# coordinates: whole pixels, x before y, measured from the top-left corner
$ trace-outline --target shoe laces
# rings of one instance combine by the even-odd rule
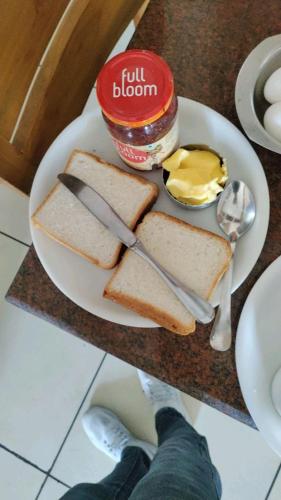
[[[129,440],[128,436],[122,429],[118,428],[119,429],[114,430],[114,438],[111,442],[106,439],[103,440],[103,443],[109,451],[109,452],[113,453],[118,449],[124,449],[124,448]]]

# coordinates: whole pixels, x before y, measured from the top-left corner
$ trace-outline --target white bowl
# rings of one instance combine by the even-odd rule
[[[249,138],[258,144],[270,150],[281,154],[281,143],[267,133],[263,125],[263,119],[265,111],[271,105],[265,99],[263,93],[265,83],[271,74],[277,69],[281,67],[281,35],[276,35],[266,39],[253,49],[243,64],[237,78],[235,92],[235,101],[237,113],[242,126]]]

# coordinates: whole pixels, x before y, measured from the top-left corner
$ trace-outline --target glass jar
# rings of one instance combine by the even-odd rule
[[[125,163],[138,170],[150,170],[155,167],[160,166],[162,161],[170,155],[178,146],[177,98],[174,93],[174,83],[172,74],[170,69],[164,60],[150,51],[136,50],[130,50],[120,54],[112,59],[102,69],[97,80],[97,96],[103,112],[104,119],[118,153]]]

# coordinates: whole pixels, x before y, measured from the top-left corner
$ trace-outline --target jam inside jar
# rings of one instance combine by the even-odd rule
[[[136,50],[129,50],[115,57],[104,66],[97,79],[97,96],[103,112],[103,117],[118,153],[125,163],[138,170],[148,170],[161,165],[162,161],[170,155],[178,146],[178,123],[177,116],[178,102],[174,92],[174,83],[172,74],[170,69],[164,60],[150,51]]]

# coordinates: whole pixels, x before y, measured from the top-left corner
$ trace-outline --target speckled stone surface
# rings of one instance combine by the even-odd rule
[[[145,370],[172,384],[185,392],[250,425],[254,424],[246,409],[239,386],[235,367],[234,348],[225,353],[214,352],[209,346],[210,327],[198,327],[196,333],[187,337],[180,337],[161,329],[141,329],[124,327],[108,322],[89,314],[74,304],[56,289],[44,271],[32,247],[18,273],[7,295],[9,301],[51,322],[132,364]],[[240,67],[250,51],[264,38],[281,32],[280,0],[263,1],[227,0],[152,0],[129,47],[151,49],[165,58],[173,70],[177,93],[205,103],[224,115],[239,126],[234,103],[234,91],[236,78]],[[279,156],[254,145],[265,169],[270,191],[271,207],[270,225],[265,246],[254,269],[246,281],[233,296],[233,326],[235,331],[244,302],[250,290],[263,271],[281,252],[281,160]]]

